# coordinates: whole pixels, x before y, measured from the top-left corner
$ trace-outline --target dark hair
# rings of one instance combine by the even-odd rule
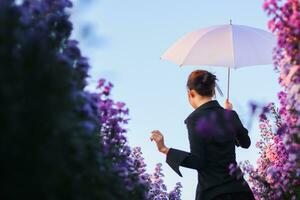
[[[203,96],[213,96],[215,93],[215,88],[216,82],[214,81],[218,80],[215,75],[205,70],[195,70],[189,75],[187,83],[187,88],[191,90],[192,89],[193,89],[199,94]]]

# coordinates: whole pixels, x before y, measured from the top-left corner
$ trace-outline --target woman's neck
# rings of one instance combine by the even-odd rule
[[[212,97],[201,97],[201,99],[200,97],[196,103],[197,108],[205,103],[207,103],[207,102],[212,100]]]

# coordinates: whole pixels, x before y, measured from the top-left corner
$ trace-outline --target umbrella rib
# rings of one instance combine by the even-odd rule
[[[199,41],[200,39],[204,37],[209,33],[216,30],[218,27],[214,27],[213,29],[207,31],[207,32],[200,36],[199,37],[188,51],[185,57],[181,63],[180,66],[182,66],[186,60],[189,55],[189,54],[193,49]]]
[[[268,42],[272,42],[273,41],[269,38],[271,37],[266,37],[261,34],[259,34],[259,32],[253,28],[249,28],[249,30],[253,32],[258,36],[264,39],[265,40],[270,41]],[[275,35],[267,31],[264,31],[267,33],[271,35],[275,38]]]
[[[260,34],[257,30],[253,28],[249,28],[245,26],[242,27],[246,27],[247,31],[249,31],[253,32],[256,36],[261,38],[265,41],[269,42],[270,44],[272,41],[272,39],[268,37],[266,37],[262,34]],[[265,32],[275,37],[273,34],[266,31]],[[265,65],[263,64],[255,64],[258,65]],[[274,46],[275,48],[275,43]]]
[[[266,37],[261,34],[260,35],[258,31],[254,29],[250,29],[250,31],[251,31],[257,35],[259,37],[263,38],[263,40],[267,41],[271,43],[272,43],[272,40],[270,38]],[[273,43],[274,41],[273,48],[274,49],[276,45],[275,46],[276,41],[275,43],[276,39],[275,41],[275,35],[266,31],[264,32],[271,34],[274,38],[274,39]]]

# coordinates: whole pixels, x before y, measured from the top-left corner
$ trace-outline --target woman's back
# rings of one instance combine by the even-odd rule
[[[190,115],[186,121],[187,125],[191,150],[191,153],[204,157],[202,162],[204,163],[202,167],[198,172],[199,190],[201,190],[206,199],[211,196],[215,196],[216,194],[243,191],[248,191],[250,190],[248,186],[243,185],[244,180],[242,179],[238,180],[229,174],[229,165],[232,163],[236,163],[235,146],[241,145],[247,149],[250,145],[250,139],[248,136],[248,130],[244,128],[236,112],[232,110],[225,109],[219,105],[218,101],[212,100],[204,104]]]

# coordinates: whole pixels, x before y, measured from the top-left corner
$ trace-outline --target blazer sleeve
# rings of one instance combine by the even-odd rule
[[[185,151],[178,149],[173,148],[169,148],[169,150],[166,156],[166,161],[169,166],[180,176],[182,177],[182,175],[179,169],[180,166],[197,170],[200,170],[204,168],[204,157],[205,153],[204,152],[204,147],[203,140],[199,136],[195,130],[195,123],[193,122],[187,122],[187,127],[189,135],[190,148],[190,152]]]
[[[241,146],[243,148],[249,148],[250,144],[251,146],[251,141],[249,135],[248,136],[248,131],[243,125],[236,111],[233,110],[234,120],[234,121],[236,128],[236,146]]]

